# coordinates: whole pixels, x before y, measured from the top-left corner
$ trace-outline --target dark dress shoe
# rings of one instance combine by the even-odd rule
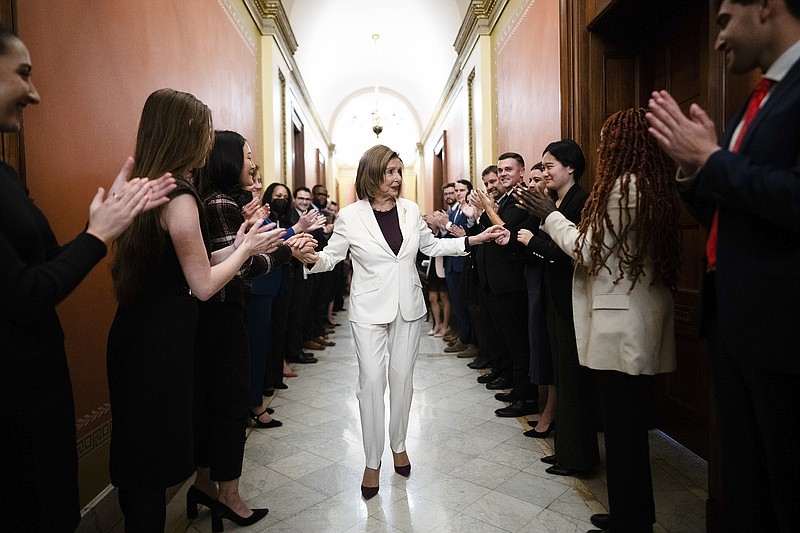
[[[372,498],[377,494],[379,490],[379,486],[373,487],[367,487],[362,485],[360,486],[361,490],[362,496],[364,500],[368,500]]]
[[[546,469],[545,472],[553,475],[566,476],[573,476],[579,473],[578,471],[564,467],[558,464],[555,464]]]
[[[510,403],[514,402],[513,393],[509,392],[510,393],[497,393],[494,395],[495,399],[502,402],[506,402]]]
[[[259,417],[266,413],[269,413],[269,408],[265,409],[265,410],[258,414],[251,413],[251,417],[258,428],[271,428],[280,427],[283,425],[280,421],[273,419],[268,422],[263,422],[259,420]]]
[[[191,520],[198,516],[198,505],[202,505],[211,508],[215,499],[193,486],[192,484],[189,488],[186,495],[187,513],[187,518]]]
[[[399,466],[395,465],[393,469],[397,472],[396,473],[404,477],[409,477],[411,472],[411,464],[410,464],[403,466]]]
[[[540,461],[546,464],[552,465],[556,465],[557,463],[556,456],[554,455],[549,455],[541,458],[540,457]]]
[[[540,432],[535,429],[531,429],[523,433],[526,437],[537,438],[544,438],[548,436],[555,427],[555,423],[553,420],[548,426],[545,431]],[[530,424],[535,426],[537,422],[533,421],[529,421]]]
[[[224,518],[231,521],[240,526],[246,526],[254,524],[265,517],[268,513],[268,509],[252,509],[252,514],[248,517],[243,517],[237,514],[227,506],[218,500],[215,500],[212,509],[212,532],[219,533],[224,531],[222,520]]]
[[[512,389],[512,381],[506,378],[500,377],[495,380],[486,384],[486,389],[490,390]]]
[[[292,362],[302,364],[312,364],[318,362],[318,360],[316,357],[310,356],[304,354],[295,360],[289,362]]]
[[[501,377],[501,373],[493,370],[488,373],[482,375],[477,378],[477,382],[482,384],[486,384],[491,382]]]
[[[288,389],[288,385],[285,385],[287,384],[281,382],[275,385],[274,386],[275,389],[278,389],[283,390]]]
[[[591,516],[590,521],[594,526],[598,527],[602,530],[609,529],[611,526],[611,519],[610,514],[606,513],[599,514],[595,514]]]
[[[481,369],[485,369],[490,367],[490,362],[486,361],[478,361],[478,359],[476,359],[471,362],[467,364],[467,367],[478,370]]]
[[[498,417],[514,417],[514,418],[538,413],[538,401],[515,400],[511,405],[496,410],[495,413]]]

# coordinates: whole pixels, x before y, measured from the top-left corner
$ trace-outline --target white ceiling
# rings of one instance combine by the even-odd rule
[[[312,101],[335,147],[339,164],[355,164],[358,156],[376,140],[365,121],[369,121],[375,102],[373,88],[376,83],[380,86],[379,113],[384,120],[384,131],[379,140],[404,153],[407,162],[412,159],[415,144],[421,140],[422,131],[429,124],[457,56],[452,46],[471,0],[282,0],[298,43],[295,59]],[[372,34],[380,34],[377,48],[378,64],[376,69],[376,52]],[[367,129],[367,135],[355,135],[362,129]]]

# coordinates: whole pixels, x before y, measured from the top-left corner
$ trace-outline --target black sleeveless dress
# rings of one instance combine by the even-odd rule
[[[193,422],[193,355],[198,316],[198,302],[191,294],[169,235],[165,235],[164,244],[157,265],[143,290],[131,306],[119,306],[109,334],[107,350],[107,366],[113,424],[110,455],[110,474],[113,485],[129,489],[153,489],[172,486],[188,478],[194,471],[192,432]],[[183,183],[171,196],[190,194],[196,197],[206,249],[210,249],[202,206],[193,188]]]

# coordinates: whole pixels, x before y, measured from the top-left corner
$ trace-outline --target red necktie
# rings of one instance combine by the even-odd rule
[[[740,132],[732,149],[732,152],[737,153],[740,147],[742,141],[750,125],[757,114],[764,99],[775,81],[763,77],[754,90],[749,101],[744,115],[743,124]],[[707,271],[712,271],[716,265],[716,256],[719,206],[715,210],[706,245]]]

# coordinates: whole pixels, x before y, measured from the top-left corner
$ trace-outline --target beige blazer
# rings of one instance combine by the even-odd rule
[[[604,242],[608,250],[607,263],[611,272],[603,267],[596,276],[589,276],[585,266],[588,262],[588,244],[592,236],[588,235],[580,257],[575,258],[574,247],[579,234],[577,227],[558,212],[553,212],[545,220],[543,229],[563,251],[578,260],[574,273],[572,294],[575,329],[580,365],[599,370],[614,370],[633,375],[645,374],[651,375],[675,370],[674,302],[670,290],[661,283],[650,285],[654,277],[652,263],[646,262],[644,272],[633,289],[627,276],[615,284],[620,263],[616,258],[617,244],[606,227]],[[615,228],[619,228],[623,219],[636,220],[636,200],[635,175],[631,180],[627,209],[620,208],[621,180],[609,199],[607,212]]]
[[[397,201],[397,210],[403,242],[398,255],[393,253],[383,235],[368,200],[360,200],[342,209],[334,226],[333,234],[324,250],[319,253],[319,259],[309,272],[314,273],[329,271],[350,252],[353,271],[349,303],[349,319],[354,322],[369,324],[386,324],[393,321],[399,309],[404,320],[413,321],[426,315],[426,307],[421,288],[421,282],[416,266],[417,251],[421,251],[428,256],[455,255],[465,255],[465,239],[440,239],[435,237],[422,218],[417,204],[400,197]]]

